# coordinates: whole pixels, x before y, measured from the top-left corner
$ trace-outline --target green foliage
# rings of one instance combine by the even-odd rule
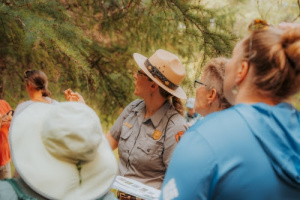
[[[0,7],[0,85],[4,85],[4,89],[0,87],[0,94],[14,107],[21,101],[28,99],[24,85],[23,74],[24,70],[29,68],[42,70],[48,75],[49,87],[54,99],[64,101],[63,91],[68,88],[83,95],[86,101],[99,114],[104,124],[111,124],[129,102],[133,100],[134,80],[133,75],[137,68],[132,56],[135,51],[149,57],[156,50],[160,48],[166,49],[178,55],[186,67],[187,71],[187,78],[183,81],[183,86],[189,96],[193,96],[194,90],[191,86],[194,79],[199,76],[202,67],[208,59],[219,56],[230,56],[232,49],[241,33],[236,27],[239,9],[232,9],[231,3],[237,4],[237,8],[245,7],[245,2],[233,1],[223,1],[217,6],[212,6],[208,3],[203,1],[171,0],[107,0],[100,1],[84,0],[24,0],[20,1],[8,0],[1,0]]]
[[[111,123],[124,107],[135,98],[133,94],[133,75],[137,67],[131,56],[135,51],[149,57],[156,49],[164,48],[180,56],[185,65],[193,65],[191,70],[187,72],[192,78],[199,72],[201,67],[208,58],[223,55],[229,55],[236,37],[230,31],[230,25],[233,19],[228,11],[220,9],[208,9],[198,1],[160,0],[127,0],[123,1],[117,0],[109,1],[73,0],[66,1],[42,0],[36,1],[32,0],[10,1],[1,1],[0,8],[0,53],[1,57],[0,62],[1,72],[0,81],[4,82],[5,99],[14,107],[21,101],[28,99],[23,85],[23,71],[28,68],[41,69],[48,75],[49,83],[49,88],[52,92],[54,98],[60,101],[64,100],[63,91],[69,88],[82,94],[89,105],[95,109],[104,121]],[[191,80],[185,80],[186,90],[190,91]]]

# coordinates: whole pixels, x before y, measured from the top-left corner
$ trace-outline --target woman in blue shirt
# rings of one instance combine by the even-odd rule
[[[279,28],[269,27],[265,21],[256,20],[249,26],[252,30],[256,27],[262,27],[262,29],[252,31],[251,34],[238,43],[234,49],[232,58],[226,67],[224,86],[225,96],[231,104],[236,105],[228,109],[208,115],[203,120],[199,121],[187,131],[176,148],[172,157],[164,180],[160,199],[170,200],[175,199],[228,199],[232,200],[289,199],[300,199],[300,112],[290,104],[285,102],[288,98],[300,91],[300,28],[296,28],[285,31]]]

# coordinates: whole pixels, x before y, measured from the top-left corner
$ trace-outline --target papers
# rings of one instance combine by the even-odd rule
[[[137,197],[148,200],[158,200],[160,195],[160,190],[157,189],[146,185],[132,179],[121,176],[117,176],[114,183],[113,184],[112,188],[113,188]]]

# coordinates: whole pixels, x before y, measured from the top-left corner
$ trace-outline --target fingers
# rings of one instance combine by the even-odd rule
[[[5,124],[10,124],[11,120],[12,120],[12,116],[10,115],[6,115],[2,117],[2,122],[3,126]]]
[[[85,102],[83,98],[79,93],[75,92],[74,92],[70,89],[68,89],[64,91],[65,97],[67,101],[71,101],[83,103],[85,104]]]
[[[85,103],[84,99],[83,98],[80,94],[76,92],[75,94],[74,92],[72,96],[76,99],[76,101],[81,103]]]
[[[64,94],[67,101],[70,101],[71,95],[73,92],[71,89],[68,89],[64,91]]]

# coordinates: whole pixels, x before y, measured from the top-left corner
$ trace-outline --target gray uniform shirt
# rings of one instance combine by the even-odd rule
[[[153,115],[145,120],[145,102],[141,100],[135,100],[126,107],[110,130],[111,135],[119,142],[118,146],[119,158],[119,174],[126,177],[131,178],[150,186],[160,189],[167,167],[174,149],[177,143],[175,137],[176,133],[185,132],[187,128],[185,120],[168,101]]]

